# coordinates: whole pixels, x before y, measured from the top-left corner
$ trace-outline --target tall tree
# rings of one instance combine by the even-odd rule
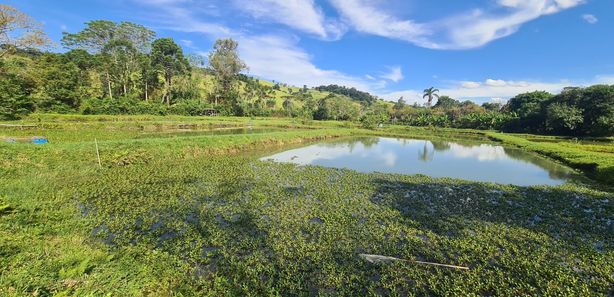
[[[121,91],[125,96],[128,92],[128,87],[129,83],[127,77],[132,77],[139,72],[134,67],[140,62],[138,53],[145,54],[149,52],[152,40],[155,38],[155,33],[144,26],[129,22],[116,23],[111,21],[103,20],[96,20],[87,23],[84,29],[76,33],[63,33],[62,43],[65,47],[73,49],[82,49],[94,54],[102,54],[105,61],[102,68],[102,75],[105,81],[108,97],[113,98],[114,84],[121,86]]]
[[[240,59],[238,52],[238,43],[231,39],[220,39],[215,42],[213,50],[209,55],[209,60],[210,68],[214,74],[216,79],[218,88],[216,98],[222,98],[226,101],[233,99],[233,92],[235,87],[235,83],[240,72],[247,69],[247,65]],[[235,104],[236,98],[231,102],[231,104]]]
[[[455,107],[457,107],[461,105],[459,101],[452,98],[448,96],[441,96],[438,98],[438,102],[433,106],[436,108],[441,108],[444,110],[449,110]]]
[[[402,110],[406,105],[406,101],[405,101],[403,96],[401,96],[394,105],[393,108],[395,111]]]
[[[439,90],[433,87],[431,87],[429,88],[424,90],[423,93],[423,98],[428,98],[427,105],[429,108],[432,104],[433,98],[439,98],[439,95],[435,94],[440,91]]]
[[[112,79],[119,84],[121,93],[123,96],[127,96],[129,89],[134,89],[138,82],[139,78],[135,77],[135,74],[140,76],[139,70],[140,64],[139,54],[131,42],[125,39],[111,40],[102,50],[102,54],[109,63],[105,65],[107,72]],[[110,94],[112,91],[109,87]]]
[[[189,63],[185,57],[184,57],[182,49],[170,38],[163,38],[155,40],[152,44],[152,50],[151,55],[152,65],[163,78],[164,86],[162,101],[167,103],[167,105],[171,105],[171,91],[173,87],[173,78],[178,75],[187,74],[190,68]]]
[[[294,103],[291,97],[288,96],[284,101],[283,100],[282,106],[287,113],[288,116],[290,117],[292,114],[294,107]]]
[[[126,40],[130,42],[134,48],[143,53],[149,52],[151,42],[155,37],[155,32],[141,25],[129,22],[116,23],[108,20],[96,20],[87,23],[85,28],[79,32],[75,33],[63,33],[62,44],[68,48],[77,48],[86,50],[93,54],[100,53],[111,42],[115,40]]]
[[[139,60],[140,66],[141,76],[143,84],[143,91],[144,99],[147,103],[149,100],[150,90],[151,86],[155,85],[156,78],[156,72],[152,65],[152,63],[150,55],[141,55]]]
[[[13,52],[18,49],[23,49],[40,48],[45,46],[51,44],[50,40],[42,29],[42,25],[26,14],[13,7],[4,4],[0,4],[0,58]]]

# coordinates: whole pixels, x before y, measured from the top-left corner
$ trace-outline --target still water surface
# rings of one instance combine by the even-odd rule
[[[448,177],[476,181],[492,182],[525,186],[534,185],[561,185],[571,178],[573,171],[569,168],[527,152],[490,144],[471,143],[431,140],[421,140],[368,137],[321,143],[286,151],[260,159],[304,165],[316,165],[337,168],[346,168],[364,172],[377,172],[427,175],[433,177]]]

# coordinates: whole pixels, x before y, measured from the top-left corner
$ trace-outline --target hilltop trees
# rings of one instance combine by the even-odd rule
[[[321,86],[314,88],[319,91],[323,91],[346,96],[353,99],[366,105],[370,105],[374,103],[378,98],[366,92],[360,91],[354,88],[348,88],[344,86],[332,85],[326,86]],[[303,89],[306,90],[306,88]]]

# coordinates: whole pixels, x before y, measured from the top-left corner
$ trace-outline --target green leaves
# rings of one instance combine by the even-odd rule
[[[86,258],[72,266],[64,268],[64,267],[60,269],[59,273],[58,271],[60,277],[64,279],[71,278],[75,278],[83,276],[83,275],[88,273],[95,267],[90,263],[91,259],[90,258]]]

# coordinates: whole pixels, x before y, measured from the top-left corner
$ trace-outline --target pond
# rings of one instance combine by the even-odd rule
[[[574,171],[567,167],[524,151],[491,144],[434,140],[398,139],[379,137],[368,137],[364,138],[356,138],[320,143],[301,148],[286,151],[260,159],[304,165],[314,165],[337,168],[347,168],[362,172],[375,172],[409,174],[421,174],[433,177],[447,177],[467,180],[524,186],[537,185],[560,185],[571,179]]]

